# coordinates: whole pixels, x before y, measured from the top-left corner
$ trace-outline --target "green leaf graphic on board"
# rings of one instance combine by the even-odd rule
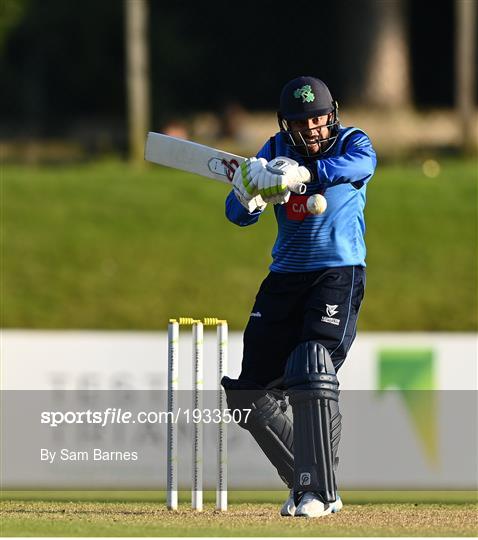
[[[413,426],[422,444],[425,454],[431,463],[436,465],[438,461],[437,403],[435,387],[433,350],[429,349],[382,349],[379,353],[379,390],[395,389],[399,391],[403,399]]]

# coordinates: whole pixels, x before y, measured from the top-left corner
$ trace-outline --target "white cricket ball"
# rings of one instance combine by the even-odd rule
[[[325,212],[327,206],[327,202],[324,196],[320,194],[316,194],[309,197],[306,202],[307,210],[312,214],[319,215]]]

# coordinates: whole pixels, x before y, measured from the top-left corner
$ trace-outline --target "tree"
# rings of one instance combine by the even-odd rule
[[[370,6],[373,17],[368,31],[374,33],[375,37],[372,50],[368,62],[368,75],[365,84],[365,100],[371,105],[386,108],[406,107],[410,104],[411,96],[411,89],[408,42],[406,23],[405,5],[403,0],[371,0]]]
[[[147,18],[148,6],[146,0],[125,0],[125,30],[127,65],[127,103],[130,157],[135,164],[143,164],[145,136],[148,130],[150,122],[150,87],[149,64],[149,55],[147,35]]]
[[[474,0],[455,0],[456,20],[455,42],[456,70],[456,105],[461,131],[461,146],[464,152],[472,153],[474,149],[474,144],[473,129],[476,129],[474,113],[475,78],[476,62],[475,41],[476,21],[476,5]]]

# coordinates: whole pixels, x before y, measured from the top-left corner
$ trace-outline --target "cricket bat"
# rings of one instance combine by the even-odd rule
[[[246,158],[204,145],[159,133],[148,132],[145,148],[145,160],[154,163],[196,174],[216,180],[230,185],[236,169]],[[307,188],[304,182],[298,182],[288,188],[293,192],[303,194]]]
[[[148,132],[145,149],[145,160],[158,164],[196,174],[230,184],[235,170],[246,158],[190,141],[154,132]]]

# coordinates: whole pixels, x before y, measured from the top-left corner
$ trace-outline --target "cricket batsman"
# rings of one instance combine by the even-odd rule
[[[321,517],[339,511],[342,507],[336,484],[337,454],[341,430],[338,373],[355,338],[357,321],[365,285],[364,211],[367,185],[376,168],[376,156],[368,136],[358,128],[340,126],[337,104],[325,83],[314,77],[302,76],[288,82],[281,91],[278,115],[280,131],[268,140],[256,156],[248,159],[235,171],[232,190],[226,199],[226,215],[230,221],[240,226],[250,226],[258,221],[267,204],[273,204],[278,227],[269,273],[260,286],[244,335],[242,367],[239,379],[222,378],[230,410],[252,409],[246,421],[239,424],[250,432],[291,491],[281,510],[281,516]],[[327,208],[322,213],[309,211],[307,202],[311,196],[320,194],[326,198]],[[307,189],[303,195],[292,194],[289,186],[306,181]],[[292,409],[293,423],[286,414],[285,394]]]

